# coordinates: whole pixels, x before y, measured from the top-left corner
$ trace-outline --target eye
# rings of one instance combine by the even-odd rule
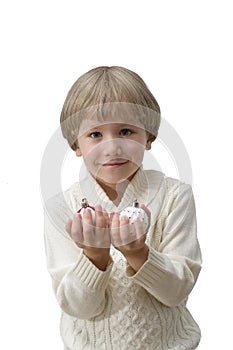
[[[120,131],[120,135],[123,136],[128,136],[132,134],[133,132],[129,129],[123,129]]]
[[[103,135],[101,133],[96,131],[97,132],[92,132],[89,136],[89,137],[94,139],[97,138],[101,137]]]

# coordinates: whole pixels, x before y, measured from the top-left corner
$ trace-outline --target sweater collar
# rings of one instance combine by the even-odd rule
[[[105,192],[92,176],[88,174],[87,178],[83,180],[80,184],[80,188],[83,197],[86,197],[91,205],[95,206],[99,204],[109,212],[119,212],[128,206],[131,206],[133,201],[136,199],[141,203],[148,205],[154,198],[159,189],[161,182],[164,177],[164,174],[158,171],[144,171],[142,167],[137,171],[132,180],[128,185],[122,198],[118,206],[115,205],[109,198]]]

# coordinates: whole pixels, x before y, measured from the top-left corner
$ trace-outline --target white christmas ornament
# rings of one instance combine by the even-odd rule
[[[140,209],[139,204],[137,201],[133,201],[133,206],[125,208],[120,214],[120,220],[123,216],[127,216],[129,219],[129,223],[132,224],[138,218],[140,219],[143,225],[145,231],[147,231],[149,220],[148,216],[145,211],[141,208]]]
[[[86,198],[83,198],[81,202],[81,208],[76,212],[79,213],[80,213],[83,218],[84,209],[85,210],[87,208],[91,211],[93,224],[95,223],[95,208],[92,206],[90,206]]]

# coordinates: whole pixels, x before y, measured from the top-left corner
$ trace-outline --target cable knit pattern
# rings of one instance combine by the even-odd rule
[[[201,255],[196,233],[195,207],[191,187],[174,179],[166,178],[161,172],[139,169],[126,191],[118,207],[115,206],[91,176],[79,183],[74,184],[69,190],[50,199],[45,205],[45,238],[48,269],[52,278],[55,295],[62,310],[61,321],[61,335],[67,347],[72,350],[174,350],[194,350],[200,341],[200,332],[199,328],[186,307],[187,298],[196,282],[201,267]],[[65,231],[65,225],[67,221],[80,206],[80,202],[84,196],[92,205],[101,204],[108,212],[115,211],[120,211],[132,203],[135,198],[149,208],[152,214],[150,229],[147,235],[147,243],[150,249],[148,259],[136,274],[120,252],[111,247],[111,258],[105,272],[100,271],[82,254],[82,250],[78,248]]]

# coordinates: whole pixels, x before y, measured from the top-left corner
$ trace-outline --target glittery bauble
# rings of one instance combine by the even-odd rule
[[[95,221],[95,208],[92,206],[90,206],[86,198],[83,198],[81,202],[81,206],[83,206],[76,212],[79,213],[80,213],[83,218],[84,211],[87,207],[91,212],[92,216],[92,221],[94,225]]]
[[[125,208],[120,214],[120,218],[123,218],[121,217],[125,216],[129,218],[129,223],[131,224],[138,218],[140,219],[143,225],[145,231],[147,231],[149,220],[148,216],[145,211],[141,208],[140,209],[139,204],[136,200],[133,205],[133,206]]]

